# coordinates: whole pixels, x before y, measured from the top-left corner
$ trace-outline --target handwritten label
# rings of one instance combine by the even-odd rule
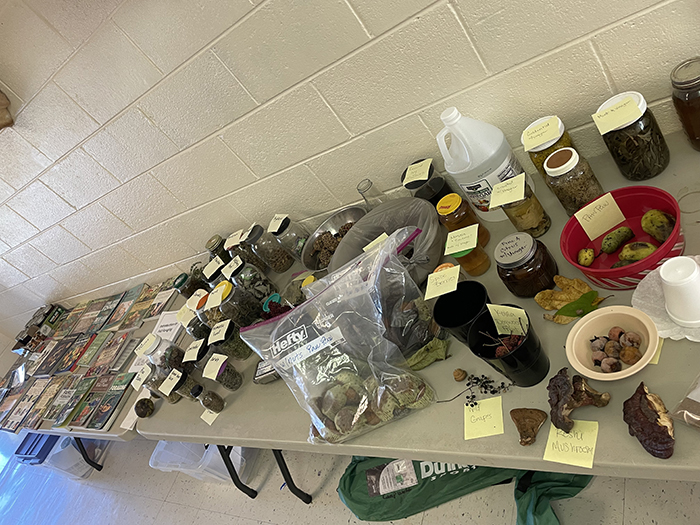
[[[610,107],[592,115],[592,118],[601,135],[603,135],[619,127],[625,126],[639,119],[643,115],[637,103],[632,97],[628,96]]]
[[[663,338],[659,338],[659,342],[655,353],[653,357],[650,362],[650,364],[658,364],[660,356],[661,351],[664,343],[664,339]]]
[[[478,238],[478,224],[474,224],[448,233],[444,254],[444,255],[448,255],[472,249],[477,246]]]
[[[158,337],[151,333],[144,337],[144,338],[135,349],[134,351],[137,356],[141,356],[144,355],[145,351],[155,343]]]
[[[433,158],[429,158],[417,163],[412,164],[407,168],[403,183],[404,187],[408,184],[415,181],[422,180],[427,180],[429,175],[429,169],[431,165]]]
[[[460,266],[454,266],[454,267],[435,273],[430,274],[427,281],[425,301],[456,290],[460,273]]]
[[[207,363],[204,369],[202,376],[208,379],[216,380],[220,370],[227,361],[227,357],[226,355],[214,353],[210,358]]]
[[[490,200],[489,209],[492,209],[524,199],[525,193],[525,174],[523,173],[517,176],[497,184],[493,186]]]
[[[194,317],[197,315],[185,305],[180,308],[180,309],[177,313],[177,317],[176,317],[178,321],[182,326],[186,328]]]
[[[216,324],[212,330],[209,335],[208,342],[209,345],[224,340],[231,320],[226,320]]]
[[[207,290],[202,289],[198,289],[193,293],[191,297],[187,300],[186,305],[190,310],[195,311],[199,302],[202,298],[208,294]]]
[[[240,256],[236,256],[227,264],[222,268],[222,273],[226,279],[230,280],[232,275],[239,267],[243,265],[243,262]]]
[[[220,413],[211,411],[207,409],[206,409],[202,415],[199,417],[204,421],[210,426],[211,426],[218,417]]]
[[[218,255],[208,263],[203,270],[203,275],[208,281],[214,273],[225,264],[223,261]]]
[[[142,386],[145,381],[151,373],[151,367],[146,363],[139,371],[132,381],[131,385],[134,389],[138,391]]]
[[[250,226],[240,237],[240,242],[244,242],[247,241],[252,231],[256,225],[256,223],[254,223],[250,225]]]
[[[625,221],[625,217],[621,211],[613,196],[609,192],[589,204],[575,213],[575,216],[590,240],[594,240],[619,224]]]
[[[379,236],[364,247],[363,250],[364,252],[368,252],[376,246],[388,239],[388,235],[387,234],[383,232],[383,233],[379,235]]]
[[[224,290],[228,285],[224,286],[218,285],[209,295],[206,302],[205,306],[205,310],[216,308],[222,303]]]
[[[182,361],[187,362],[196,361],[200,350],[204,342],[204,339],[200,339],[194,341],[190,344],[186,350]]]
[[[180,371],[173,369],[167,377],[161,384],[158,388],[164,395],[169,396],[177,383],[181,380],[182,374]]]
[[[268,227],[268,231],[272,233],[277,233],[282,223],[289,215],[283,214],[276,214],[269,223]]]
[[[344,340],[342,333],[337,327],[332,330],[317,338],[287,355],[276,363],[276,367],[278,367],[286,370],[326,348],[339,343]]]
[[[570,434],[562,431],[550,424],[550,431],[543,459],[548,461],[592,469],[595,452],[598,432],[598,421],[588,421],[574,420],[574,426]]]
[[[224,244],[224,249],[228,251],[235,246],[239,245],[241,241],[241,236],[244,230],[240,229],[229,236],[226,240]]]
[[[501,396],[495,397],[478,401],[477,405],[473,407],[465,405],[464,410],[464,439],[467,440],[490,436],[504,434],[504,429],[502,407],[502,400]]]
[[[491,315],[499,335],[526,335],[529,324],[526,312],[520,308],[505,306],[501,305],[487,304],[487,307]]]
[[[559,120],[555,115],[543,122],[528,128],[523,133],[522,138],[523,145],[526,152],[538,147],[547,142],[558,139],[560,135]]]

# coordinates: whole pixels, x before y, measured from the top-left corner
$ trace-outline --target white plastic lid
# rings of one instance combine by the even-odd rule
[[[455,107],[449,107],[442,112],[440,117],[443,123],[448,126],[455,124],[462,116],[458,109]]]
[[[531,235],[523,232],[518,232],[507,236],[499,242],[494,251],[494,258],[498,266],[506,269],[513,268],[522,264],[531,258],[536,249],[535,241]]]
[[[547,157],[544,163],[544,167],[546,172],[549,176],[556,177],[568,172],[578,164],[580,158],[577,152],[572,148],[568,147],[566,148],[562,148],[554,152]]]
[[[555,144],[561,137],[565,131],[565,127],[559,116],[551,115],[540,118],[536,120],[526,127],[521,136],[521,144],[525,145],[524,144],[524,135],[525,131],[552,118],[552,117],[556,118],[558,122],[559,134],[556,138],[546,142],[541,145],[537,147],[532,148],[528,151],[534,152],[538,152],[548,148]]]
[[[613,96],[600,105],[596,113],[598,113],[620,102],[627,97],[631,97],[636,103],[641,113],[644,114],[647,109],[647,102],[641,93],[634,91],[628,91]],[[619,130],[633,123],[639,119],[634,119],[610,131],[614,131]]]
[[[159,336],[151,333],[147,335],[137,347],[134,352],[138,355],[151,355],[160,344],[163,339]]]

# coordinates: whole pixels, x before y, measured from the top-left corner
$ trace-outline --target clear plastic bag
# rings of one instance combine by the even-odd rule
[[[670,414],[673,419],[683,422],[690,426],[700,429],[700,375],[693,382],[689,388],[685,396],[671,412]]]
[[[422,378],[410,371],[403,355],[397,346],[384,336],[386,329],[382,316],[383,303],[379,296],[379,286],[386,286],[391,273],[400,281],[411,280],[396,255],[397,248],[410,237],[409,228],[395,233],[380,246],[354,260],[335,275],[330,275],[315,285],[317,291],[312,298],[286,314],[263,323],[242,329],[241,336],[265,361],[270,362],[289,387],[300,405],[311,416],[313,440],[340,443],[429,405],[435,401],[435,392]]]

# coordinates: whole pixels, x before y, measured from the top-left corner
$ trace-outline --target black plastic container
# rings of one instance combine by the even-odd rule
[[[486,288],[480,283],[476,281],[459,282],[455,291],[443,295],[438,298],[433,308],[433,314],[435,322],[464,344],[468,344],[468,336],[471,325],[480,313],[487,310],[486,304],[490,301]]]
[[[436,207],[438,203],[444,196],[455,192],[444,177],[438,175],[432,177],[415,192],[414,197],[423,199],[428,201]]]

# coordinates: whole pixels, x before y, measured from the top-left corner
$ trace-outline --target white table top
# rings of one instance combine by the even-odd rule
[[[630,434],[622,418],[622,404],[643,380],[652,392],[659,394],[670,410],[680,401],[690,383],[700,371],[699,345],[688,341],[665,341],[659,365],[650,365],[630,378],[612,382],[590,382],[594,389],[611,392],[612,400],[606,408],[584,407],[573,412],[573,418],[599,421],[599,435],[593,470],[546,462],[542,458],[547,437],[549,421],[541,430],[534,446],[522,447],[508,413],[512,408],[531,407],[549,411],[546,387],[549,377],[568,364],[563,344],[571,326],[559,326],[542,319],[543,310],[531,299],[519,299],[510,294],[497,277],[493,264],[486,274],[478,278],[487,288],[493,303],[516,303],[526,308],[551,362],[550,374],[539,385],[529,388],[514,388],[503,396],[505,434],[497,436],[465,441],[463,437],[463,397],[449,403],[437,404],[340,445],[314,445],[307,442],[310,418],[298,405],[283,380],[262,386],[253,384],[252,379],[258,359],[255,355],[237,366],[246,379],[240,390],[224,395],[228,405],[211,427],[199,418],[203,410],[199,404],[184,400],[175,405],[161,404],[152,418],[137,421],[137,431],[146,438],[339,454],[349,454],[529,469],[652,479],[700,480],[700,452],[697,431],[676,422],[676,446],[673,458],[662,460],[650,456]],[[495,372],[460,343],[452,339],[449,360],[432,365],[420,373],[436,389],[439,399],[449,399],[464,387],[452,379],[452,370],[457,367],[500,380]],[[692,150],[679,132],[668,137],[672,161],[666,171],[646,184],[664,188],[677,198],[694,186],[700,154]],[[537,173],[535,191],[554,222],[550,231],[540,238],[558,261],[560,273],[571,278],[583,276],[565,261],[559,250],[559,234],[568,217]],[[617,170],[609,155],[592,159],[591,164],[605,190],[630,185]],[[695,215],[683,215],[682,222],[687,241],[686,254],[700,254],[700,228]],[[488,248],[492,250],[498,240],[514,230],[508,221],[487,224],[493,239]],[[630,304],[632,291],[600,291],[603,295],[615,294],[602,305]]]

